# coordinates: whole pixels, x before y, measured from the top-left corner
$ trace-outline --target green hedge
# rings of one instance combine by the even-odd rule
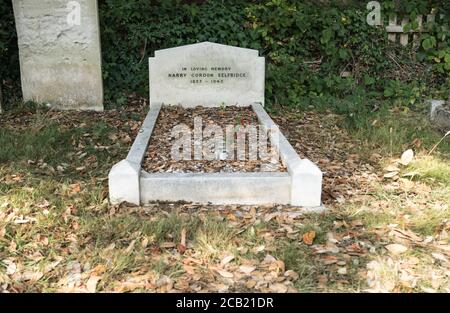
[[[267,58],[267,102],[294,105],[305,103],[305,98],[320,97],[328,95],[343,97],[358,89],[375,96],[398,98],[413,104],[430,85],[438,89],[448,83],[448,69],[437,68],[444,63],[435,64],[434,55],[438,50],[436,46],[431,52],[421,49],[417,57],[404,49],[387,41],[387,35],[383,28],[369,26],[366,21],[366,2],[356,1],[295,1],[281,0],[247,1],[232,0],[224,1],[205,1],[201,4],[186,4],[176,1],[100,0],[104,75],[107,92],[106,97],[120,103],[125,102],[127,93],[136,92],[146,95],[148,91],[147,59],[157,49],[204,41],[208,41],[257,49]],[[394,6],[392,1],[383,1],[383,16],[386,21],[389,13],[394,11],[406,16],[429,13],[432,7],[438,7],[441,12],[450,12],[448,1],[402,1],[400,6]],[[352,72],[352,77],[341,78],[342,72]],[[448,39],[444,44],[444,51],[448,46]],[[437,27],[431,34],[437,34]]]
[[[8,105],[20,97],[20,72],[18,52],[16,31],[15,28],[14,17],[11,0],[0,0],[0,87],[3,92],[3,99],[6,103]]]
[[[450,33],[443,31],[441,25],[448,24],[448,17],[433,26],[422,36],[420,49],[416,51],[390,43],[383,28],[369,26],[366,21],[366,1],[325,1],[268,0],[256,1],[231,0],[189,1],[163,0],[156,1],[142,0],[99,0],[105,97],[108,102],[117,105],[125,104],[129,94],[134,93],[148,96],[148,58],[158,49],[206,41],[257,49],[267,58],[267,100],[268,104],[297,105],[314,104],[310,99],[325,99],[360,94],[374,98],[391,98],[403,104],[413,103],[429,92],[443,93],[449,88],[450,58]],[[0,72],[2,76],[18,80],[17,52],[10,0],[0,0],[3,19],[0,35],[1,64],[7,64],[6,73]],[[438,9],[437,14],[450,12],[450,1],[424,0],[382,1],[384,21],[393,12],[414,18],[418,14],[428,14],[433,7]],[[343,72],[351,72],[351,77],[342,77]],[[418,27],[413,23],[407,27]]]

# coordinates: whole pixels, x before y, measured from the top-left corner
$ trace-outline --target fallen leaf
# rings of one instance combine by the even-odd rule
[[[157,280],[156,285],[158,288],[158,292],[168,292],[173,289],[173,283],[172,279],[165,275],[163,275]]]
[[[7,264],[6,273],[8,275],[13,275],[16,271],[17,267],[15,263],[13,261],[7,260],[3,260],[4,263]]]
[[[419,175],[419,173],[414,171],[412,172],[408,172],[403,174],[402,177],[413,177]]]
[[[312,245],[316,235],[316,232],[314,231],[310,231],[304,234],[303,233],[302,239],[304,243],[308,245]]]
[[[25,224],[31,222],[32,220],[27,218],[23,218],[21,219],[17,219],[13,222],[16,224]]]
[[[298,279],[299,277],[299,273],[298,275],[295,271],[291,270],[289,270],[284,273],[285,278],[286,277],[287,277],[291,278],[294,281]]]
[[[91,276],[87,282],[86,285],[87,290],[91,293],[95,293],[96,291],[97,285],[101,278],[102,277],[96,276]]]
[[[247,281],[245,285],[248,289],[253,289],[251,288],[255,287],[256,283],[257,283],[256,281],[252,279],[252,280]]]
[[[420,242],[424,240],[423,239],[413,232],[408,230],[404,230],[396,228],[394,228],[389,234],[397,237],[402,238],[416,242]]]
[[[198,265],[202,265],[203,263],[203,261],[202,260],[198,260],[194,258],[190,257],[187,257],[187,258],[183,260],[183,263],[187,265],[191,264],[192,263]]]
[[[218,269],[216,270],[222,277],[227,278],[233,278],[234,276],[233,274],[227,271]]]
[[[262,262],[264,264],[270,264],[278,261],[277,260],[277,259],[271,255],[269,254],[267,254]]]
[[[186,246],[181,244],[180,243],[177,247],[177,249],[180,254],[184,254],[186,250]]]
[[[90,272],[92,276],[100,276],[100,274],[103,274],[106,270],[106,269],[105,265],[101,264],[100,264],[96,266],[90,271],[92,272]]]
[[[387,178],[393,178],[400,172],[395,171],[394,172],[390,172],[383,175],[385,176],[382,177]]]
[[[55,257],[56,261],[50,263],[46,265],[43,269],[43,273],[45,274],[51,271],[59,265],[63,259],[62,257]]]
[[[252,252],[256,254],[264,251],[265,250],[265,246],[263,245],[256,247],[252,249]]]
[[[407,166],[409,164],[410,164],[414,157],[414,153],[412,149],[409,149],[404,152],[403,153],[401,157],[400,162],[402,165]]]
[[[174,248],[176,246],[175,243],[171,242],[165,242],[161,244],[160,247],[165,249]]]
[[[436,293],[436,290],[432,288],[422,286],[421,288],[423,292],[428,293]]]
[[[279,283],[271,285],[269,287],[272,292],[281,293],[286,293],[288,289],[286,285]]]
[[[239,268],[239,271],[244,272],[242,273],[248,274],[252,273],[256,268],[257,267],[245,265],[241,265]]]
[[[191,275],[195,274],[195,267],[193,266],[188,265],[184,264],[183,263],[183,268],[186,272],[187,273]]]
[[[125,250],[125,251],[127,254],[132,252],[133,251],[136,240],[132,240],[129,245]]]
[[[228,255],[226,256],[222,259],[220,264],[222,265],[220,266],[224,266],[231,262],[234,258],[234,256],[232,255]]]
[[[337,257],[332,255],[328,255],[324,257],[324,261],[323,261],[325,265],[329,265],[337,263],[338,261]]]
[[[186,246],[186,230],[184,227],[181,232],[181,245]]]
[[[268,222],[278,215],[278,213],[269,213],[271,214],[267,214],[264,218],[264,221],[267,222]]]
[[[44,274],[43,273],[39,271],[34,271],[30,270],[28,271],[23,272],[25,273],[20,274],[17,280],[22,281],[28,281],[35,282],[42,278]]]
[[[315,252],[315,253],[319,254],[328,253],[333,253],[335,254],[340,252],[339,247],[334,244],[330,242],[329,242],[325,245],[327,246],[314,246]]]
[[[81,187],[79,183],[75,183],[77,184],[72,184],[68,187],[70,187],[70,193],[71,195],[79,193],[81,191]]]
[[[316,278],[318,278],[318,288],[322,289],[326,289],[327,287],[328,279],[326,275],[320,275]]]
[[[400,169],[394,165],[390,165],[384,169],[386,170],[384,171],[389,172],[396,172],[400,171]]]
[[[440,253],[434,252],[432,253],[431,253],[434,259],[435,258],[437,260],[438,260],[442,262],[448,262],[447,258],[442,254]]]
[[[403,253],[407,251],[409,249],[405,246],[400,244],[390,244],[385,246],[385,248],[391,253],[395,255],[398,255]]]

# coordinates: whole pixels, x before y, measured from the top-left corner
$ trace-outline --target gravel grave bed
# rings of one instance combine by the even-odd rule
[[[249,136],[245,136],[245,159],[241,160],[237,158],[237,144],[234,145],[234,153],[225,150],[219,154],[214,154],[214,160],[206,160],[205,151],[214,151],[214,145],[208,150],[206,142],[212,141],[213,136],[203,136],[203,149],[202,160],[194,160],[194,118],[201,118],[203,132],[208,126],[216,125],[220,127],[223,132],[223,142],[225,142],[227,126],[237,130],[233,141],[237,143],[238,130],[250,125],[258,127],[259,123],[256,115],[251,107],[243,107],[229,106],[217,108],[207,108],[203,107],[185,108],[178,106],[168,106],[161,109],[149,143],[142,168],[150,173],[213,173],[252,172],[283,172],[287,170],[278,157],[273,156],[274,149],[267,139],[267,156],[259,154],[256,160],[249,160]],[[179,135],[172,136],[172,131],[175,126],[185,124],[191,131],[191,155],[190,159],[175,160],[172,156],[172,148],[180,137]]]

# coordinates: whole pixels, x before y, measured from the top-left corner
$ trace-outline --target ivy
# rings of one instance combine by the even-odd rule
[[[426,31],[421,34],[419,47],[410,45],[405,48],[388,40],[384,27],[369,26],[366,20],[368,12],[365,1],[356,1],[236,0],[183,1],[171,0],[98,0],[101,29],[102,53],[102,66],[105,89],[105,99],[112,105],[122,105],[127,103],[127,95],[134,93],[148,96],[148,58],[153,56],[154,50],[205,41],[209,41],[259,50],[266,59],[266,98],[268,104],[295,105],[315,105],[304,99],[331,96],[344,98],[357,91],[376,98],[389,98],[395,103],[401,100],[407,105],[414,103],[431,92],[442,95],[449,90],[450,72],[450,41],[449,24],[450,1],[422,0],[382,1],[382,16],[385,23],[390,15],[395,14],[400,18],[408,17],[412,22],[404,27],[404,31],[417,30],[419,25],[415,20],[418,15],[425,15],[434,10],[437,17],[436,22],[424,25]],[[1,76],[19,81],[18,56],[11,4],[11,0],[0,0],[3,19],[0,30]]]
[[[0,87],[3,92],[3,99],[6,103],[6,107],[10,107],[20,94],[20,74],[18,50],[17,43],[17,39],[11,0],[0,0],[0,17],[1,15],[0,24]]]

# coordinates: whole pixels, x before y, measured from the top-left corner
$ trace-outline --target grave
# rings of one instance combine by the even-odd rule
[[[259,56],[258,51],[207,42],[195,44],[156,51],[154,57],[149,59],[150,93],[150,109],[136,138],[126,158],[115,165],[109,173],[109,190],[111,203],[129,202],[138,205],[143,205],[156,201],[184,201],[205,204],[236,204],[251,205],[278,204],[308,207],[321,207],[322,171],[308,159],[301,159],[264,109],[265,58]],[[262,155],[264,137],[270,148],[266,151],[273,166],[268,170]],[[222,130],[220,126],[211,124],[233,122],[233,113],[239,119],[233,127]],[[168,145],[183,139],[182,144],[169,155]],[[242,124],[242,117],[257,124],[258,129]],[[172,133],[163,129],[166,123],[173,123]],[[205,133],[209,133],[209,143],[213,143],[211,147],[203,141]],[[257,147],[259,153],[253,154],[251,147]]]
[[[101,67],[100,39],[97,0],[79,0],[75,1],[59,0],[13,0],[13,4],[18,40],[21,76],[21,82],[24,101],[31,100],[61,109],[95,110],[99,111],[103,110],[103,91]]]
[[[446,102],[445,100],[430,100],[429,102],[431,105],[430,118],[433,125],[438,129],[444,132],[450,131],[450,101]]]

